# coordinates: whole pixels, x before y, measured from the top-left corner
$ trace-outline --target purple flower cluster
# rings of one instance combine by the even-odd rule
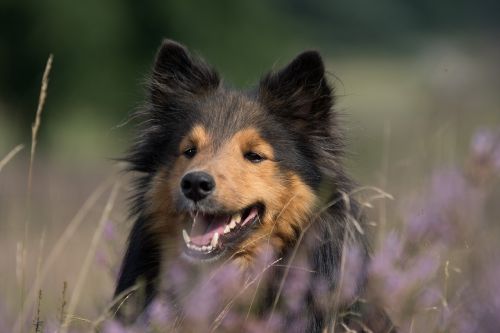
[[[495,236],[499,234],[499,226],[493,226],[488,222],[492,217],[488,210],[490,201],[499,199],[492,189],[500,173],[500,135],[493,131],[480,131],[473,139],[469,158],[464,168],[449,168],[435,171],[423,192],[404,209],[402,230],[388,232],[373,256],[368,268],[368,295],[363,301],[383,305],[400,332],[494,332],[500,325],[500,261],[494,257],[494,252],[500,249]],[[265,271],[277,258],[267,249],[263,249],[256,270],[244,277],[238,268],[229,264],[213,272],[193,272],[191,267],[179,262],[173,264],[165,275],[165,288],[182,288],[194,276],[210,276],[200,281],[193,281],[192,288],[187,297],[177,300],[176,306],[158,301],[151,304],[145,322],[148,327],[161,331],[168,327],[181,331],[254,332],[281,332],[284,323],[292,317],[297,319],[296,327],[301,327],[300,315],[289,315],[303,311],[303,296],[309,283],[310,271],[307,263],[298,259],[296,267],[288,272],[287,287],[282,290],[283,300],[273,313],[266,317],[255,315],[260,300],[258,290],[273,282]],[[357,279],[364,274],[364,261],[361,249],[347,245],[344,250],[341,278],[336,301],[346,304],[353,302],[359,293]],[[141,326],[124,328],[115,322],[108,322],[103,332],[141,332]],[[328,283],[317,282],[314,289],[315,296],[319,301],[328,291]]]
[[[388,232],[375,250],[367,269],[363,250],[346,242],[343,249],[341,270],[335,299],[331,299],[331,281],[315,280],[311,287],[311,266],[305,258],[298,256],[290,266],[274,253],[271,246],[261,246],[255,265],[249,270],[230,262],[219,267],[209,269],[189,264],[182,260],[174,260],[162,274],[161,289],[164,296],[154,300],[134,325],[126,326],[111,318],[99,325],[100,332],[109,333],[167,332],[281,332],[292,323],[297,332],[306,331],[303,313],[305,309],[304,299],[311,293],[315,306],[329,308],[330,303],[351,304],[358,302],[383,306],[400,332],[497,332],[500,325],[500,244],[498,240],[500,213],[498,206],[500,199],[500,131],[482,130],[475,135],[464,167],[447,168],[435,171],[422,191],[403,211],[401,229]],[[112,265],[114,254],[111,248],[103,247],[96,257],[99,266],[108,270],[114,277],[117,268]],[[118,237],[114,222],[108,222],[104,230],[106,245]],[[280,293],[276,301],[263,299],[268,286],[276,287]],[[368,282],[367,293],[359,300],[359,282],[366,274]],[[47,320],[43,332],[58,332],[60,322]],[[0,332],[8,331],[7,318],[2,317],[6,312],[0,305]],[[275,269],[286,272],[286,287],[278,288],[282,280],[275,278]],[[271,303],[272,310],[263,314],[260,307],[264,302]]]
[[[259,252],[255,266],[249,272],[242,270],[240,266],[230,262],[215,268],[208,268],[190,265],[183,260],[174,261],[165,273],[162,285],[165,295],[159,297],[150,304],[144,314],[135,325],[125,327],[115,321],[109,321],[103,327],[103,333],[131,333],[147,331],[154,332],[176,331],[181,332],[264,332],[268,331],[277,332],[281,331],[283,323],[282,313],[278,312],[270,316],[263,317],[259,313],[260,292],[270,283],[270,275],[265,273],[279,262],[270,247],[264,246]],[[298,274],[290,274],[295,296],[300,296],[301,291],[307,282],[308,276]],[[299,307],[303,304],[298,303],[296,298],[292,297],[289,306],[294,307]]]
[[[498,221],[500,217],[491,214],[489,207],[493,201],[500,202],[495,190],[500,172],[500,132],[482,130],[474,137],[468,162],[463,169],[448,169],[435,172],[420,199],[414,201],[405,214],[402,232],[390,232],[374,255],[370,268],[371,299],[383,303],[402,332],[495,332],[500,326],[500,263],[493,253],[500,251],[500,244],[496,238],[500,231],[499,226],[491,223],[492,219]]]

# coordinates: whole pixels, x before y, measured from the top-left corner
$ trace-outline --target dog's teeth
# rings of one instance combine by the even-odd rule
[[[236,226],[236,222],[233,220],[232,219],[228,226],[230,230],[235,228]]]
[[[231,218],[231,222],[230,220],[229,227],[230,229],[234,229],[236,226],[241,220],[241,214],[237,213],[238,214],[234,214]]]
[[[207,246],[207,251],[212,251],[213,247],[214,246],[211,245]]]
[[[231,229],[230,229],[229,225],[226,225],[226,226],[223,232],[224,234],[229,233]]]
[[[208,247],[206,246],[202,246],[201,249],[203,251],[207,251],[208,249]]]
[[[186,230],[184,228],[182,232],[185,243],[188,244],[191,242],[190,238]]]
[[[211,241],[211,248],[215,248],[218,242],[219,237],[219,233],[217,232],[216,231]]]
[[[238,214],[233,215],[231,219],[231,224],[234,220],[235,223],[240,223],[241,219],[241,214],[238,213]]]

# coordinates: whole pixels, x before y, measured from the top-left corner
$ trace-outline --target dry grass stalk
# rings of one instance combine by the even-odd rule
[[[36,315],[35,319],[33,323],[34,327],[36,333],[42,332],[43,326],[43,321],[41,321],[40,317],[41,311],[42,291],[40,288],[38,295],[38,301],[36,311]]]
[[[93,235],[89,248],[81,269],[78,275],[78,278],[75,284],[74,290],[68,304],[67,313],[61,329],[61,333],[66,333],[68,329],[71,320],[74,315],[75,310],[80,298],[84,283],[88,274],[103,232],[106,222],[109,218],[121,184],[117,181],[114,185],[112,189],[109,197],[98,225]]]
[[[4,167],[14,158],[16,154],[20,152],[24,147],[24,145],[20,144],[15,147],[1,160],[0,161],[0,173]]]
[[[37,278],[28,293],[26,299],[26,303],[30,300],[34,299],[36,291],[38,290],[48,274],[53,265],[54,264],[67,243],[72,237],[82,222],[110,184],[111,178],[110,178],[93,191],[84,203],[79,210],[68,224],[61,236],[58,238],[56,243],[48,255],[37,276]],[[21,328],[27,317],[32,303],[27,303],[22,311],[18,316],[14,328],[13,332],[22,332]]]
[[[60,313],[59,324],[62,326],[66,317],[66,307],[67,303],[66,299],[67,285],[67,281],[64,281],[63,283],[62,296]]]
[[[107,319],[114,318],[122,306],[126,303],[130,296],[131,296],[140,289],[141,285],[140,283],[137,283],[132,286],[128,288],[115,297],[106,307],[106,308],[97,319],[93,321],[92,326],[93,331],[99,331],[99,326],[107,320]]]
[[[21,313],[24,313],[25,299],[25,290],[24,290],[26,279],[25,273],[26,259],[26,247],[28,235],[31,205],[31,195],[34,159],[36,148],[38,131],[41,123],[41,115],[44,107],[47,94],[48,82],[53,59],[53,55],[51,53],[47,61],[42,79],[41,87],[35,120],[32,126],[32,136],[30,158],[27,189],[26,210],[26,217],[24,225],[24,233],[22,245],[22,256],[21,265],[22,269],[21,286]]]
[[[280,257],[269,264],[265,267],[263,269],[259,274],[252,279],[246,282],[238,293],[228,302],[224,308],[219,314],[212,324],[210,333],[217,332],[218,328],[229,311],[234,302],[252,285],[257,281],[260,281],[261,276],[270,268],[275,265],[284,258]]]
[[[44,226],[40,239],[40,243],[39,247],[37,263],[36,270],[36,276],[35,280],[38,280],[38,278],[40,275],[40,273],[42,265],[43,254],[45,242],[46,234],[46,229]]]

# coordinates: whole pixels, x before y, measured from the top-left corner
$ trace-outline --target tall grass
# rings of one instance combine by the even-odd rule
[[[367,299],[356,299],[357,291],[352,283],[361,272],[359,249],[345,245],[342,257],[339,286],[333,300],[337,304],[348,302],[372,302],[383,305],[401,332],[496,332],[500,326],[500,262],[499,258],[500,212],[497,205],[500,200],[500,128],[479,129],[472,138],[468,155],[464,160],[432,170],[415,193],[397,197],[387,193],[386,187],[391,179],[390,164],[391,127],[386,127],[384,133],[384,149],[379,187],[361,187],[343,197],[347,207],[353,198],[360,202],[371,221],[363,228],[355,216],[351,216],[349,232],[361,232],[375,235],[374,249],[368,270],[369,280]],[[143,318],[132,326],[126,327],[113,319],[117,307],[126,306],[130,294],[139,293],[138,287],[111,301],[111,293],[99,295],[94,316],[82,315],[79,308],[91,286],[86,282],[92,274],[105,269],[96,259],[103,244],[119,247],[120,243],[106,234],[106,226],[113,225],[112,214],[123,183],[114,174],[97,186],[65,226],[55,242],[49,242],[46,229],[35,235],[30,230],[32,219],[31,195],[37,143],[53,57],[49,57],[44,73],[38,106],[32,132],[26,202],[26,218],[23,225],[23,236],[19,248],[18,268],[21,274],[19,310],[13,319],[3,315],[2,302],[10,300],[0,300],[0,332],[74,332],[99,331],[111,333],[124,332],[163,332],[176,326],[180,332],[280,332],[288,318],[281,302],[289,302],[285,308],[300,313],[305,305],[293,303],[304,291],[303,286],[308,283],[311,271],[301,257],[286,263],[264,246],[257,269],[241,283],[239,273],[231,264],[227,264],[197,285],[174,308],[162,296],[149,306]],[[71,260],[81,261],[76,278],[61,285],[58,305],[49,307],[46,300],[50,295],[43,289],[44,282],[53,278],[55,267],[65,267],[63,257],[69,253]],[[263,319],[254,313],[253,307],[258,307],[260,289],[270,281],[266,273],[273,267],[283,267],[286,272],[275,299],[272,313]],[[98,222],[85,227],[93,231],[82,257],[71,256],[72,247],[90,214],[105,200]],[[166,287],[180,288],[192,272],[183,262],[176,262],[163,273]],[[4,176],[3,169],[23,150],[23,145],[17,145],[0,160],[0,177]],[[344,322],[344,318],[353,314],[338,313],[335,320],[345,332],[352,332],[351,322]],[[33,280],[27,278],[27,258],[36,258]],[[37,251],[29,254],[27,243],[35,238]],[[319,300],[326,291],[320,283],[314,291]],[[299,315],[293,318],[298,328],[303,324]],[[301,233],[297,248],[303,243],[306,233]],[[120,262],[117,257],[111,264],[116,268]],[[363,322],[358,322],[356,327],[363,327]],[[110,196],[103,200],[107,190]],[[371,327],[364,327],[368,333]]]
[[[20,144],[15,147],[4,157],[0,160],[0,173],[4,167],[21,151],[24,147],[24,145]]]
[[[29,231],[29,227],[31,216],[31,198],[33,174],[33,170],[37,141],[37,136],[41,123],[41,118],[44,107],[47,94],[49,76],[52,65],[53,57],[51,54],[47,61],[42,79],[41,87],[37,109],[34,122],[32,126],[32,135],[30,157],[28,177],[26,203],[26,210],[25,208],[26,218],[24,224],[24,236],[21,245],[21,286],[20,290],[21,306],[21,313],[24,312],[25,283],[26,275],[25,277],[26,267],[25,269],[26,261],[26,247]]]

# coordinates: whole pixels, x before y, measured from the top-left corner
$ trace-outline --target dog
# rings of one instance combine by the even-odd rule
[[[361,301],[366,283],[366,269],[369,259],[368,243],[359,204],[348,196],[355,186],[343,167],[344,139],[334,107],[335,95],[326,77],[323,60],[317,51],[304,51],[283,68],[265,75],[254,89],[242,92],[226,87],[215,70],[199,57],[191,54],[182,44],[165,39],[157,53],[147,91],[147,101],[135,117],[142,119],[137,137],[125,159],[135,175],[132,215],[135,219],[115,290],[115,297],[126,297],[118,312],[120,320],[127,323],[148,322],[148,311],[158,299],[169,306],[168,322],[164,324],[163,330],[194,332],[210,331],[209,326],[215,331],[250,331],[249,325],[265,324],[260,331],[304,332],[343,331],[349,329],[391,332],[390,321],[383,310]],[[352,247],[356,249],[360,261],[359,270],[354,276],[342,277],[343,258]],[[341,299],[339,289],[342,278],[355,287],[349,299]],[[222,271],[223,285],[233,286],[230,292],[215,281],[218,270]],[[181,268],[185,275],[175,277],[171,267]],[[203,324],[196,320],[204,310],[208,315]],[[238,321],[232,312],[243,312],[244,320]],[[133,310],[124,311],[127,303],[134,304]],[[205,292],[205,298],[198,301],[195,296]]]

